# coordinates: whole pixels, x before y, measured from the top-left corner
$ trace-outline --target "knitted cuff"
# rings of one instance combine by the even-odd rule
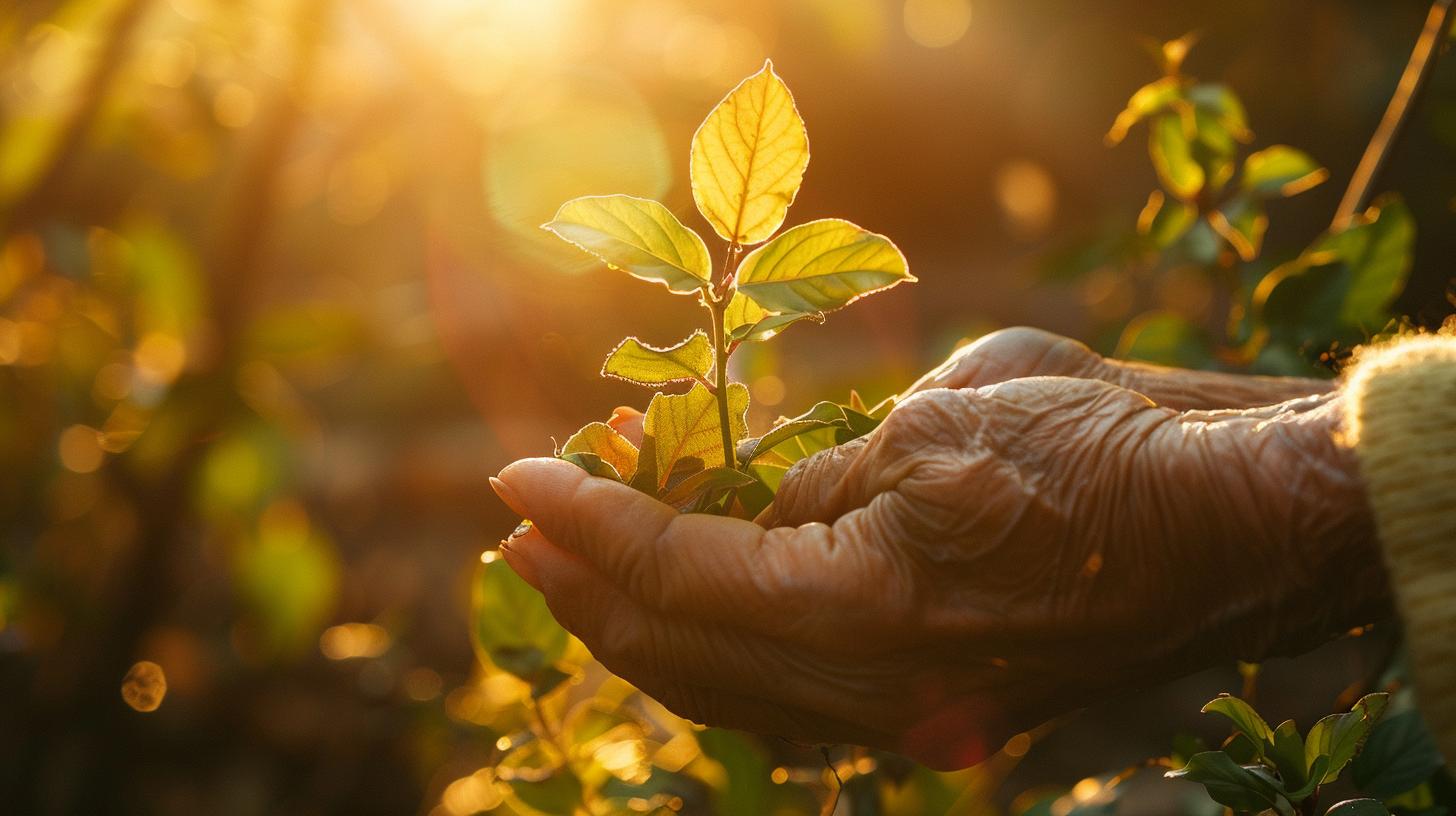
[[[1364,350],[1350,374],[1346,388],[1350,407],[1348,437],[1354,442],[1413,661],[1412,670],[1421,709],[1449,763],[1456,767],[1456,337],[1423,335]]]

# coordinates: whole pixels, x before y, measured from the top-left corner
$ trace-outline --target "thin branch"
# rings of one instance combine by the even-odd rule
[[[1332,228],[1337,230],[1346,226],[1357,213],[1363,210],[1374,186],[1413,108],[1413,103],[1424,87],[1437,61],[1445,35],[1450,26],[1455,0],[1434,0],[1422,31],[1389,104],[1354,173],[1333,219]]]

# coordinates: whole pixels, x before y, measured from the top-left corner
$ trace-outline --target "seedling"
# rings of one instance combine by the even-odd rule
[[[726,244],[716,273],[706,242],[660,202],[624,195],[586,196],[566,202],[543,228],[636,278],[663,285],[671,293],[695,298],[707,313],[708,325],[675,345],[660,348],[629,336],[607,356],[601,374],[655,389],[688,385],[684,393],[655,392],[647,408],[640,448],[606,423],[592,422],[570,437],[556,454],[593,474],[617,480],[683,510],[750,517],[766,506],[787,467],[809,453],[871,431],[890,407],[889,401],[870,410],[853,395],[849,405],[821,402],[801,417],[783,420],[762,438],[747,439],[748,387],[729,380],[728,362],[743,343],[765,342],[800,320],[824,321],[824,316],[864,296],[915,280],[902,253],[889,239],[841,219],[820,219],[778,232],[799,189],[810,157],[806,128],[789,90],[767,60],[761,70],[741,82],[712,110],[693,135],[690,157],[690,181],[697,209]]]

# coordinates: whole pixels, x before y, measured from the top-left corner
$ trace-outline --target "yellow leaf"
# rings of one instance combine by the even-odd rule
[[[656,470],[651,488],[658,492],[664,487],[675,466],[686,459],[702,464],[694,470],[725,466],[722,443],[716,397],[700,383],[695,383],[691,390],[682,395],[656,394],[650,403],[644,419],[643,457],[650,455]],[[747,434],[745,415],[749,399],[748,389],[739,382],[728,385],[729,423],[731,439],[734,444]]]
[[[587,453],[596,455],[615,470],[623,481],[630,481],[637,470],[639,453],[636,447],[612,427],[603,422],[594,422],[585,426],[570,437],[562,448],[559,454]]]
[[[650,386],[706,378],[713,364],[713,352],[711,344],[705,333],[699,330],[677,345],[661,349],[644,344],[634,337],[626,338],[610,353],[603,366],[602,375],[618,378],[636,384]]]
[[[735,292],[724,310],[724,332],[730,341],[763,341],[775,336],[791,323],[807,318],[823,319],[820,314],[795,312],[784,314],[770,313],[740,292]]]
[[[897,247],[887,238],[840,219],[822,219],[794,227],[745,256],[738,270],[736,284],[738,291],[769,312],[814,314],[840,308],[863,296],[915,279],[909,272],[906,260]]]
[[[697,234],[685,226],[663,205],[655,201],[624,195],[582,197],[566,202],[543,228],[599,258],[614,268],[619,268],[640,279],[662,283],[675,293],[692,293],[704,286],[710,277],[711,264],[706,245]]]
[[[807,132],[787,87],[774,71],[769,60],[761,70],[743,81],[720,102],[699,127],[692,140],[690,171],[693,195],[698,208],[720,236],[731,243],[750,246],[769,238],[782,224],[800,186],[809,158]]]

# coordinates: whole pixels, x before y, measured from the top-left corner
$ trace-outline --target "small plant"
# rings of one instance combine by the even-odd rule
[[[768,504],[786,467],[811,452],[871,431],[889,408],[888,402],[870,410],[853,395],[849,405],[821,402],[801,417],[783,421],[761,439],[747,439],[748,388],[728,379],[729,360],[743,342],[765,342],[792,324],[805,319],[822,322],[824,315],[869,294],[914,280],[900,250],[888,239],[842,219],[822,219],[795,226],[776,236],[798,191],[810,157],[806,129],[787,87],[769,63],[739,84],[709,114],[692,138],[690,168],[693,197],[700,212],[726,244],[717,275],[705,241],[658,202],[625,195],[588,196],[567,201],[543,228],[634,277],[663,285],[673,294],[695,297],[708,314],[708,325],[677,344],[661,349],[629,336],[607,356],[601,374],[655,389],[689,383],[686,393],[654,393],[645,415],[640,447],[606,423],[592,422],[570,437],[556,454],[593,474],[620,481],[682,510],[751,517]]]
[[[1421,788],[1441,768],[1441,760],[1433,745],[1422,745],[1423,728],[1415,711],[1407,711],[1380,722],[1391,699],[1385,692],[1364,695],[1348,712],[1329,715],[1316,722],[1302,738],[1292,719],[1273,728],[1244,700],[1224,694],[1207,703],[1201,711],[1219,714],[1232,722],[1235,731],[1218,750],[1197,752],[1182,758],[1181,766],[1165,775],[1201,783],[1211,799],[1237,812],[1292,815],[1317,813],[1321,788],[1336,781],[1347,766],[1353,767],[1354,784],[1367,798],[1346,799],[1324,811],[1325,816],[1387,816],[1391,810],[1429,812],[1430,802],[1420,802]]]

